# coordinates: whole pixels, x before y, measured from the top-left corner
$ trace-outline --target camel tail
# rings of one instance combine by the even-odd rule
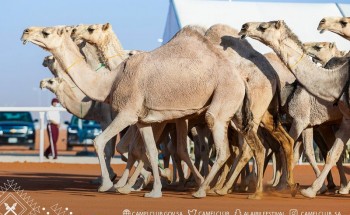
[[[251,99],[249,93],[249,89],[246,82],[244,80],[245,88],[245,95],[243,100],[242,113],[242,119],[243,117],[242,124],[243,128],[242,129],[244,133],[245,133],[252,129],[253,127],[253,114],[251,110]]]

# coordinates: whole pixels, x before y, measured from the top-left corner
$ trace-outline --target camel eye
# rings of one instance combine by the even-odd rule
[[[343,28],[346,27],[347,23],[346,21],[341,20],[340,23]]]
[[[316,51],[320,51],[322,47],[318,46],[314,46],[314,48]]]
[[[265,32],[265,30],[268,29],[264,26],[261,26],[261,24],[258,28],[260,31]]]
[[[92,32],[96,29],[91,28],[89,28],[87,29],[89,33],[94,33]]]
[[[43,31],[42,33],[43,33],[44,38],[47,38],[50,34],[47,32]]]

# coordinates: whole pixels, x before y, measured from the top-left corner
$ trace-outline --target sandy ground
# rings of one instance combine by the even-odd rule
[[[247,200],[248,193],[238,193],[232,194],[222,197],[211,195],[203,199],[193,199],[190,194],[195,190],[191,189],[179,192],[169,188],[163,188],[163,198],[157,199],[149,199],[142,197],[145,192],[134,193],[127,195],[123,195],[112,192],[110,193],[98,193],[96,185],[90,184],[90,180],[95,178],[99,173],[99,165],[63,164],[41,163],[0,163],[0,187],[4,192],[0,194],[0,214],[6,212],[5,207],[1,205],[4,197],[9,194],[17,194],[11,188],[6,191],[6,184],[12,184],[6,180],[13,180],[18,185],[40,205],[41,214],[60,214],[57,210],[54,212],[51,207],[56,204],[62,209],[61,214],[94,214],[119,214],[128,215],[126,208],[133,214],[143,214],[138,212],[148,211],[148,214],[157,215],[163,214],[224,215],[230,214],[235,215],[246,214],[244,215],[257,214],[263,215],[274,214],[297,214],[293,209],[298,210],[299,214],[311,215],[350,214],[350,195],[342,196],[329,192],[314,199],[306,199],[299,194],[293,199],[288,192],[269,192],[265,191],[263,200]],[[302,166],[297,166],[295,170],[295,181],[300,183],[304,187],[312,183],[315,177],[310,166],[304,165]],[[113,165],[113,167],[120,176],[125,165]],[[271,169],[269,168],[266,173],[265,178],[266,181],[271,178]],[[335,182],[339,184],[339,179],[334,168],[333,168]],[[346,168],[347,174],[349,174],[350,169]]]

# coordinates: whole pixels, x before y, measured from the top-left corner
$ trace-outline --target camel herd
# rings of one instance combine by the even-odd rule
[[[53,54],[44,59],[43,66],[47,67],[55,77],[42,80],[39,85],[52,91],[68,111],[80,118],[94,120],[101,123],[103,131],[94,141],[101,169],[101,176],[93,181],[99,184],[99,192],[114,191],[125,194],[142,189],[149,182],[152,175],[154,180],[153,188],[145,197],[162,197],[162,185],[180,187],[193,186],[199,188],[191,195],[196,198],[204,198],[208,192],[224,195],[235,191],[237,178],[241,175],[241,187],[256,189],[248,198],[261,199],[263,194],[263,176],[267,163],[273,157],[274,175],[270,185],[279,190],[289,188],[293,197],[299,191],[299,185],[294,182],[293,170],[303,150],[314,170],[317,178],[309,188],[300,191],[303,196],[312,198],[336,187],[329,170],[336,164],[338,168],[341,181],[339,194],[348,194],[350,189],[341,163],[344,146],[350,138],[349,79],[349,53],[340,52],[334,43],[324,42],[302,44],[284,21],[252,22],[244,24],[240,32],[226,25],[218,24],[207,29],[197,26],[185,26],[169,42],[150,52],[124,50],[110,24],[43,27],[30,27],[24,30],[21,40],[25,43],[30,42]],[[328,30],[350,40],[350,18],[326,17],[320,21],[318,28],[321,32]],[[110,165],[116,149],[127,163],[123,174],[115,185],[116,175]],[[275,53],[262,54],[253,49],[245,37],[256,39],[273,49]],[[326,160],[322,171],[317,167],[313,146],[314,139]],[[187,150],[189,138],[194,142],[194,163]],[[164,168],[159,167],[159,150],[164,158]],[[120,142],[116,145],[116,134],[123,132]],[[250,172],[249,162],[252,158],[256,167]],[[169,167],[170,156],[174,164],[173,173]],[[191,170],[188,177],[182,162]],[[130,171],[135,165],[135,170],[129,179]],[[173,180],[171,185],[166,180]],[[325,182],[326,176],[328,183],[326,187]]]

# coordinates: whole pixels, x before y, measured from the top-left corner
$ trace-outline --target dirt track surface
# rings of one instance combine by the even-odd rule
[[[6,212],[1,202],[5,196],[11,193],[15,195],[17,193],[10,189],[5,193],[1,193],[8,180],[12,180],[23,189],[40,205],[41,214],[59,214],[59,211],[54,212],[50,207],[56,204],[62,208],[61,214],[82,214],[87,215],[120,214],[129,215],[125,209],[130,210],[131,214],[143,214],[137,212],[148,211],[148,215],[181,214],[187,215],[189,210],[197,210],[196,214],[192,211],[194,215],[243,215],[260,214],[258,215],[287,214],[296,215],[297,213],[289,213],[294,209],[298,210],[299,215],[327,215],[350,214],[350,195],[341,196],[330,192],[315,199],[306,199],[299,194],[293,199],[288,192],[265,192],[262,200],[247,200],[248,193],[238,193],[232,194],[222,197],[211,195],[203,199],[192,199],[191,194],[194,190],[181,191],[181,192],[166,188],[163,189],[163,198],[157,199],[147,199],[142,197],[145,192],[133,193],[129,195],[123,195],[115,193],[98,193],[96,185],[90,184],[90,180],[95,178],[99,173],[98,165],[59,164],[41,163],[0,163],[0,214]],[[310,166],[297,166],[295,170],[295,181],[300,183],[302,187],[311,184],[315,177]],[[120,177],[125,165],[114,165],[113,167]],[[268,181],[271,177],[271,172],[269,168],[264,179]],[[333,175],[335,182],[339,184],[339,179],[335,170]],[[257,212],[255,213],[244,213],[246,212]],[[166,212],[176,212],[174,213],[164,213]],[[45,206],[45,210],[41,209]]]

